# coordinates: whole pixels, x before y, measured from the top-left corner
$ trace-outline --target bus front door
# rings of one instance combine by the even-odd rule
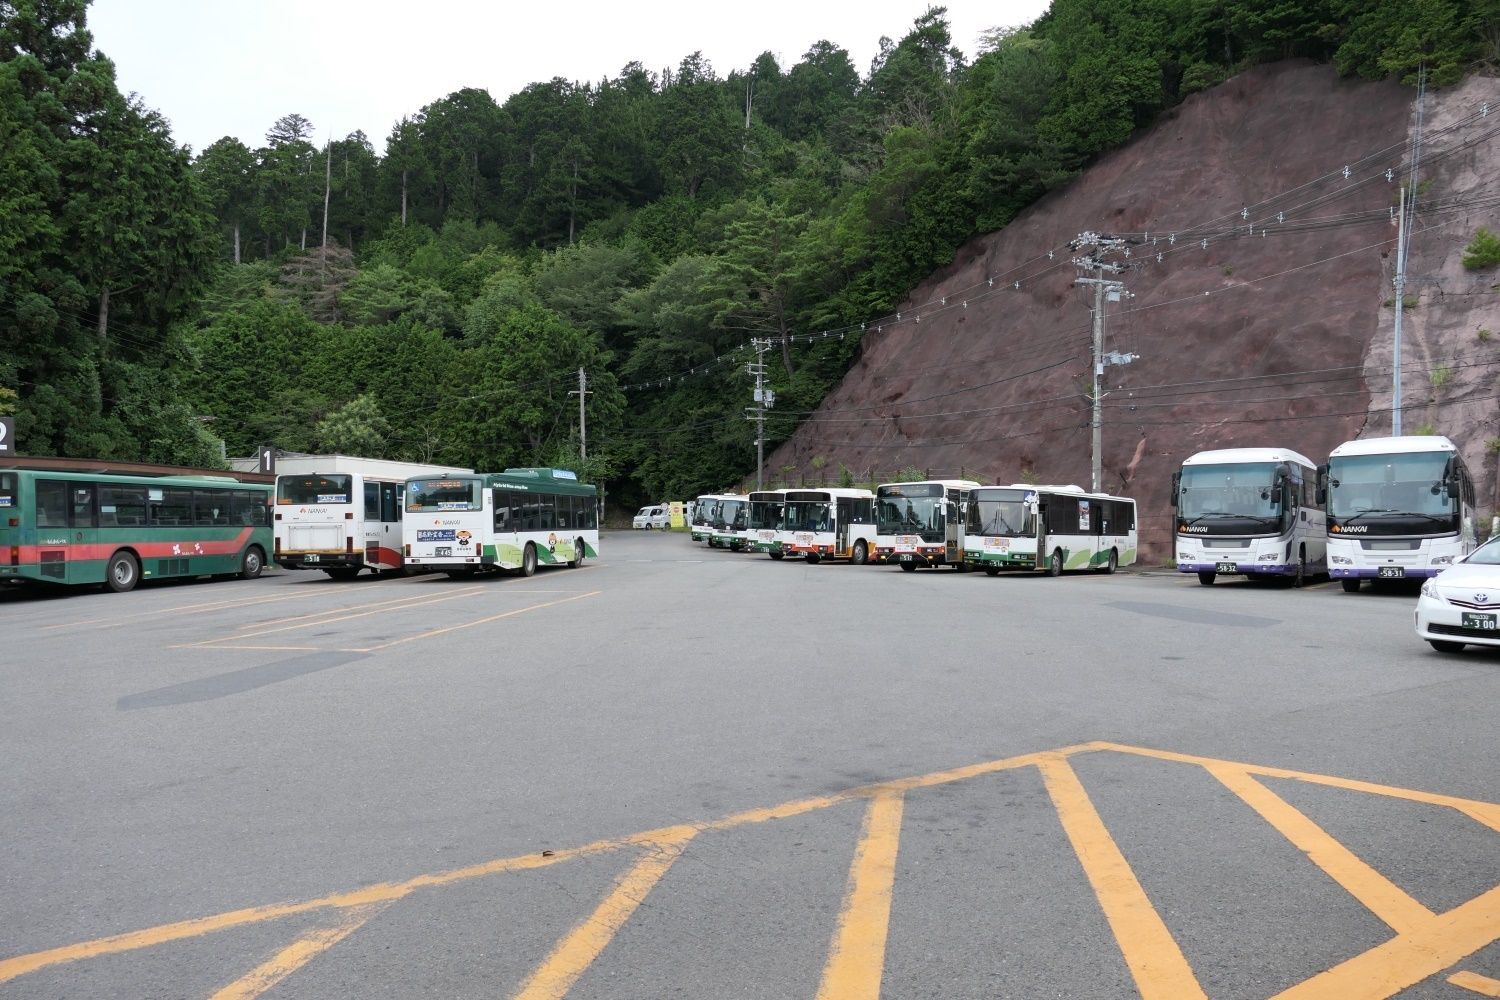
[[[98,544],[95,488],[93,484],[70,483],[70,539],[67,575],[67,582],[71,584],[96,583],[103,580],[103,557],[95,551]]]

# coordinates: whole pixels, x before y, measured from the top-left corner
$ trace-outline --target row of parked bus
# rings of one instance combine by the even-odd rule
[[[1442,436],[1404,436],[1353,440],[1334,449],[1326,464],[1316,465],[1302,454],[1282,447],[1203,451],[1186,459],[1172,478],[1175,568],[1209,586],[1222,576],[1281,577],[1298,584],[1312,575],[1328,575],[1352,593],[1365,581],[1433,577],[1476,547],[1473,481],[1454,443]],[[964,569],[1045,571],[1053,575],[1076,569],[1112,570],[1137,560],[1136,503],[1130,498],[1088,493],[1075,486],[985,486],[964,479],[882,484],[875,489],[793,489],[699,496],[692,524],[692,539],[716,547],[769,553],[770,557],[899,564],[904,570],[949,565]]]
[[[460,576],[509,571],[530,577],[540,565],[576,566],[599,554],[597,490],[566,470],[518,467],[495,473],[339,456],[287,457],[274,485],[222,476],[122,475],[40,469],[0,469],[0,581],[103,585],[116,592],[130,591],[142,580],[212,576],[258,577],[268,561],[289,569],[320,570],[335,579],[350,580],[362,572],[402,572],[408,567]]]
[[[1089,569],[1110,572],[1137,559],[1136,502],[1130,498],[1089,493],[1076,486],[984,486],[972,480],[934,480],[880,484],[874,491],[852,488],[790,489],[700,496],[695,504],[691,538],[713,547],[766,553],[772,558],[800,557],[812,563],[828,560],[899,565],[905,571],[945,565],[997,574],[1003,569],[1040,570],[1057,576],[1066,570]]]

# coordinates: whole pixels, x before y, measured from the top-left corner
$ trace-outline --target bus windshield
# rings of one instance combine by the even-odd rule
[[[985,494],[978,500],[971,495],[967,513],[966,532],[976,535],[1020,537],[1030,537],[1036,535],[1035,510],[1024,502],[1024,494],[1021,490],[1001,494]]]
[[[791,531],[818,532],[832,530],[831,506],[829,502],[821,500],[815,501],[787,501],[784,512],[785,529]]]
[[[749,525],[750,529],[774,529],[778,527],[781,521],[783,504],[780,500],[752,500],[750,504]]]
[[[348,475],[305,475],[280,477],[277,482],[276,503],[281,504],[339,504],[352,502],[352,477]]]
[[[479,481],[475,479],[435,479],[431,480],[413,480],[407,483],[406,498],[406,510],[414,512],[437,510],[481,510],[482,506]]]
[[[878,534],[920,534],[928,541],[940,540],[943,534],[944,514],[944,499],[940,496],[923,496],[913,497],[883,496],[878,500],[876,513]]]
[[[746,501],[738,500],[725,500],[720,503],[715,520],[715,526],[730,529],[740,529],[745,527],[746,515]]]
[[[1341,519],[1363,514],[1396,514],[1444,516],[1453,514],[1456,498],[1449,496],[1443,487],[1448,468],[1449,453],[1445,452],[1416,453],[1333,457],[1330,461],[1328,477],[1330,515]]]
[[[1249,518],[1273,522],[1280,517],[1280,509],[1272,497],[1277,468],[1275,463],[1262,462],[1182,467],[1179,487],[1178,512],[1180,518],[1189,522],[1199,518],[1230,517]]]

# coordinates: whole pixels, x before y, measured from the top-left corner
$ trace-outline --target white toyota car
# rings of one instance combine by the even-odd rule
[[[1457,653],[1467,644],[1500,647],[1500,536],[1496,536],[1424,584],[1415,612],[1415,631],[1438,652]]]

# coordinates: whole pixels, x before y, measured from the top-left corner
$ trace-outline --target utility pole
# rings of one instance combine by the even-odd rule
[[[1102,484],[1103,375],[1107,364],[1127,364],[1137,357],[1132,354],[1104,354],[1105,300],[1118,302],[1126,293],[1122,282],[1101,277],[1106,273],[1115,274],[1124,270],[1124,266],[1103,260],[1104,253],[1124,247],[1125,240],[1086,231],[1068,244],[1075,252],[1089,246],[1093,251],[1087,256],[1074,258],[1073,264],[1093,276],[1075,278],[1075,284],[1093,286],[1095,295],[1092,311],[1092,340],[1091,492],[1100,493]]]
[[[1414,216],[1417,193],[1416,185],[1420,160],[1425,88],[1425,66],[1419,72],[1419,87],[1416,126],[1408,182],[1401,190],[1398,217],[1397,259],[1394,283],[1393,364],[1392,436],[1402,436],[1402,367],[1401,346],[1405,291],[1407,245],[1412,219],[1408,219],[1408,211]]]
[[[745,409],[751,415],[746,418],[757,423],[756,434],[757,460],[756,483],[757,492],[763,488],[764,434],[764,422],[766,410],[774,406],[775,396],[774,391],[766,388],[764,384],[766,369],[763,358],[772,345],[771,339],[752,339],[751,343],[756,355],[756,361],[747,364],[747,373],[756,378],[753,399],[756,405]]]
[[[585,404],[586,396],[592,394],[592,390],[587,389],[587,380],[584,368],[580,366],[578,370],[578,389],[567,394],[579,396],[580,459],[585,461],[587,457],[586,448],[586,417]]]

